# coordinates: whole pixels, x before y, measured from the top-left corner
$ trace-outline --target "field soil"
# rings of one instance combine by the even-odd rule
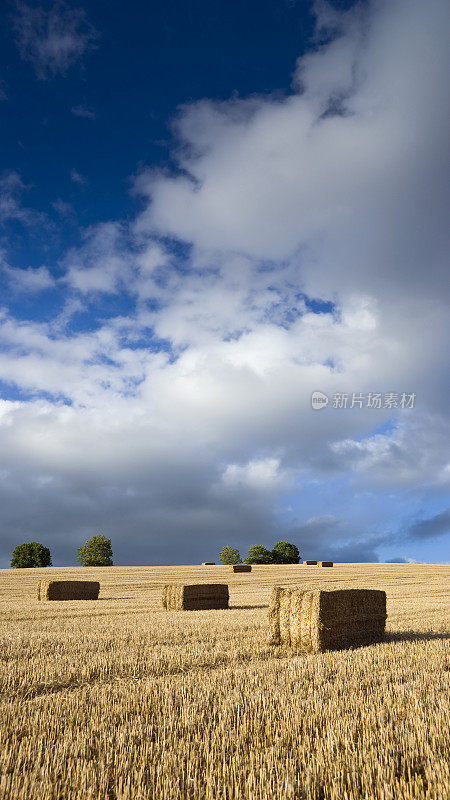
[[[341,564],[328,569],[311,566],[255,566],[251,573],[233,574],[224,566],[57,568],[0,571],[0,800],[450,800],[450,703],[450,567],[422,565]],[[275,585],[330,589],[369,588],[386,590],[388,615],[385,641],[367,647],[309,655],[294,655],[284,648],[268,645],[267,614],[270,588]],[[162,611],[162,585],[169,583],[229,583],[230,610]],[[98,601],[36,601],[37,580],[100,580]]]

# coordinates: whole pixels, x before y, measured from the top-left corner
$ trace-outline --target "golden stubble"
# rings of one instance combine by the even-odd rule
[[[447,800],[450,796],[449,743],[449,566],[336,564],[332,570],[299,566],[253,567],[252,573],[232,574],[226,567],[78,568],[0,571],[0,683],[1,689],[0,800],[253,800]],[[387,591],[387,639],[380,644],[349,650],[299,656],[268,643],[268,606],[270,589],[277,585],[316,588],[373,588]],[[229,583],[231,609],[172,612],[161,610],[162,587],[166,584]],[[100,580],[99,600],[40,603],[35,599],[37,580]]]

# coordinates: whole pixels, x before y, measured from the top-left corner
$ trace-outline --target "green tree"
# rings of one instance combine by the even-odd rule
[[[276,543],[272,551],[272,559],[274,564],[298,564],[300,560],[300,555],[297,546],[291,543],[281,541]]]
[[[225,565],[231,565],[241,563],[241,559],[238,549],[234,549],[228,545],[223,547],[220,551],[219,556],[221,563]]]
[[[41,543],[33,542],[19,544],[13,551],[11,562],[11,567],[16,568],[27,568],[46,567],[52,565],[50,552],[49,548],[44,547]]]
[[[253,545],[249,550],[247,557],[244,560],[246,564],[269,564],[273,563],[272,557],[272,553],[268,549],[261,545]]]
[[[78,549],[78,560],[82,566],[113,566],[113,554],[111,544],[111,540],[100,534],[92,536],[85,545]]]

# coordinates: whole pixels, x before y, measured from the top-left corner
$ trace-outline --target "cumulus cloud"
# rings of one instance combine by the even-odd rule
[[[95,30],[89,22],[83,9],[70,7],[62,0],[55,2],[48,12],[42,7],[32,6],[18,0],[16,4],[16,13],[14,17],[14,25],[19,51],[22,59],[31,63],[39,79],[54,77],[58,74],[65,75],[70,67],[80,60],[87,51],[91,49],[97,37]]]
[[[25,185],[19,173],[14,170],[10,170],[3,173],[0,177],[0,224],[12,221],[20,222],[24,225],[33,225],[44,222],[44,215],[31,208],[27,207],[23,204],[22,195],[29,187]]]
[[[2,264],[0,268],[3,274],[9,282],[13,291],[18,292],[36,293],[54,287],[56,282],[47,267],[43,266],[32,268],[31,267],[24,269],[13,268],[6,264]]]
[[[448,9],[443,0],[433,0],[426,8],[419,0],[371,3],[363,15],[360,6],[342,16],[339,38],[299,61],[296,73],[303,88],[283,99],[264,97],[215,103],[206,100],[182,108],[174,130],[181,144],[174,154],[181,172],[170,176],[152,171],[140,175],[137,188],[152,200],[139,222],[140,228],[168,232],[203,249],[223,252],[238,251],[259,259],[294,259],[300,284],[313,296],[332,296],[338,292],[386,293],[388,279],[390,297],[423,291],[427,296],[444,277],[448,186],[445,169],[447,106],[443,101],[449,54],[439,30],[445,27]],[[336,109],[336,95],[342,98]]]
[[[418,410],[415,415],[411,415],[391,433],[370,435],[359,441],[348,439],[332,443],[331,448],[339,460],[342,467],[352,470],[370,479],[372,483],[384,484],[385,486],[406,484],[411,485],[421,480],[435,482],[439,481],[440,472],[446,461],[446,442],[449,438],[450,428],[448,419],[437,415],[431,416]]]
[[[43,323],[20,320],[4,310],[0,322],[2,379],[32,395],[29,401],[5,403],[0,430],[0,466],[5,477],[2,511],[12,542],[23,523],[34,537],[51,529],[55,542],[77,540],[101,527],[116,539],[116,549],[123,557],[130,541],[134,560],[167,560],[168,549],[188,562],[229,540],[244,548],[256,541],[296,540],[314,557],[375,561],[394,536],[390,503],[376,513],[357,514],[357,495],[366,491],[408,499],[411,543],[416,541],[417,510],[411,498],[443,493],[449,473],[443,442],[448,434],[448,404],[444,387],[447,315],[444,284],[445,252],[444,84],[448,55],[444,36],[447,7],[441,0],[377,0],[342,13],[322,4],[318,11],[318,45],[297,63],[290,94],[215,103],[207,100],[181,108],[174,126],[174,156],[179,168],[173,174],[142,170],[134,183],[144,205],[131,226],[114,220],[83,231],[81,245],[66,252],[59,264],[67,305],[58,319]],[[415,409],[311,409],[311,392],[415,392]],[[77,329],[74,320],[82,307],[101,308],[99,298],[123,300],[123,311],[93,321],[89,330]],[[287,496],[296,513],[282,519],[278,511]],[[24,519],[22,497],[32,498]],[[330,487],[312,497],[314,485]]]
[[[122,230],[120,224],[112,222],[99,225],[86,230],[83,235],[84,243],[82,247],[71,249],[64,258],[65,274],[65,279],[69,285],[84,294],[99,292],[108,293],[118,292],[121,277],[126,279],[128,255],[122,244]]]
[[[280,463],[279,459],[273,458],[264,458],[266,459],[253,460],[244,465],[234,464],[229,464],[225,469],[222,476],[222,480],[225,485],[229,487],[243,486],[260,491],[266,491],[278,486],[281,483],[285,484],[286,478],[280,472]]]

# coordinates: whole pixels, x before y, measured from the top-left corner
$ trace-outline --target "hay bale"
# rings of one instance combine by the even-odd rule
[[[282,591],[282,587],[276,586],[271,589],[269,605],[268,619],[269,625],[269,644],[277,645],[281,645],[280,628],[280,600]]]
[[[218,609],[227,609],[229,606],[229,592],[228,585],[224,584],[200,584],[192,585],[172,584],[163,586],[162,597],[162,605],[165,610],[195,610]]]
[[[215,565],[215,562],[202,562],[202,565]]]
[[[269,610],[269,644],[286,645],[297,651],[308,652],[320,652],[331,649],[338,649],[372,643],[383,639],[386,619],[386,593],[380,590],[358,589],[348,589],[328,591],[322,590],[309,590],[275,587],[271,591]]]
[[[236,564],[234,565],[230,565],[229,567],[229,571],[236,573],[246,572],[250,572],[252,571],[252,567],[251,565],[243,564]]]
[[[100,584],[98,581],[48,581],[42,580],[38,582],[37,591],[37,601],[64,600],[94,600],[98,599]]]
[[[319,566],[324,567],[333,567],[333,562],[331,561],[320,561],[319,564]]]
[[[315,560],[304,560],[303,563],[305,565],[316,565],[319,563]]]

